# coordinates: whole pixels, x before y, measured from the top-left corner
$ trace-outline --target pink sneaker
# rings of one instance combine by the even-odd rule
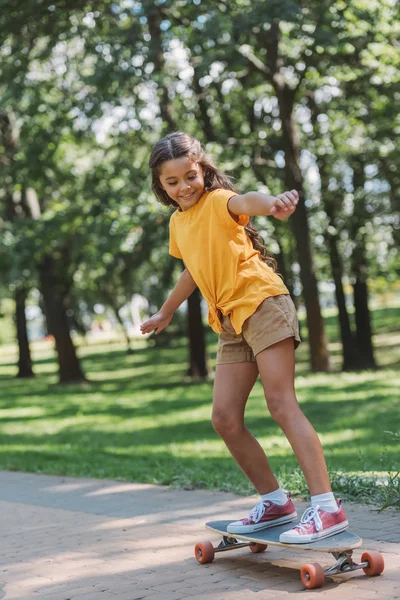
[[[350,527],[341,504],[340,498],[337,502],[338,506],[338,511],[334,513],[330,513],[323,510],[318,506],[308,508],[304,513],[299,524],[292,529],[280,535],[279,541],[284,543],[297,544],[312,542],[316,540],[325,538],[341,532]]]
[[[228,525],[227,530],[230,533],[251,533],[266,528],[290,522],[296,519],[297,515],[295,507],[288,494],[288,499],[287,503],[283,505],[279,505],[269,501],[264,502],[261,500],[250,512],[248,516],[238,521],[232,523]]]

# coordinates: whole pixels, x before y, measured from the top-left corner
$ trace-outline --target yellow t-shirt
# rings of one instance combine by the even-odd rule
[[[175,211],[170,220],[170,240],[169,251],[171,255],[182,260],[199,288],[209,307],[208,321],[213,330],[219,334],[222,330],[218,310],[224,315],[230,315],[232,325],[237,335],[241,332],[244,321],[253,314],[264,299],[289,292],[279,276],[265,263],[260,258],[260,253],[254,249],[251,242],[244,229],[249,220],[248,215],[241,215],[237,223],[230,214],[228,208],[228,200],[236,194],[230,190],[218,189],[210,192],[205,192],[198,202],[186,211]]]

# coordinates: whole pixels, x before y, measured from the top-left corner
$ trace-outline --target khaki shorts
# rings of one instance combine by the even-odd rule
[[[220,334],[217,353],[217,364],[248,362],[255,362],[255,356],[261,351],[274,344],[292,336],[296,349],[301,341],[299,333],[299,328],[296,310],[290,295],[279,295],[265,299],[251,316],[244,322],[241,334],[236,334],[231,324],[229,316],[223,316],[221,322],[223,330]]]

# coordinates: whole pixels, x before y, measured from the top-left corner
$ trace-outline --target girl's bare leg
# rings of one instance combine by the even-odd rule
[[[265,494],[275,490],[280,486],[272,472],[266,456],[260,445],[244,424],[244,414],[247,401],[258,375],[258,369],[256,363],[245,362],[239,363],[217,365],[214,386],[212,423],[215,429],[227,446],[233,457],[259,494]]]
[[[305,477],[311,496],[331,491],[330,483],[321,443],[314,429],[301,410],[296,397],[294,386],[295,363],[294,354],[294,344],[292,338],[288,338],[260,352],[256,357],[258,369],[260,374],[269,410],[272,417],[282,429],[293,449]]]

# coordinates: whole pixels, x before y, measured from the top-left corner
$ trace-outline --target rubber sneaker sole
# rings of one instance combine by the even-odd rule
[[[279,518],[269,522],[257,523],[253,525],[241,525],[239,521],[239,523],[233,523],[227,526],[227,531],[230,533],[242,534],[253,533],[260,530],[280,525],[294,521],[297,519],[297,512],[291,514],[284,517]]]
[[[279,540],[281,543],[296,544],[310,543],[316,541],[323,539],[342,532],[346,530],[350,526],[347,520],[328,529],[323,532],[305,535],[291,535],[287,532],[281,535]]]

